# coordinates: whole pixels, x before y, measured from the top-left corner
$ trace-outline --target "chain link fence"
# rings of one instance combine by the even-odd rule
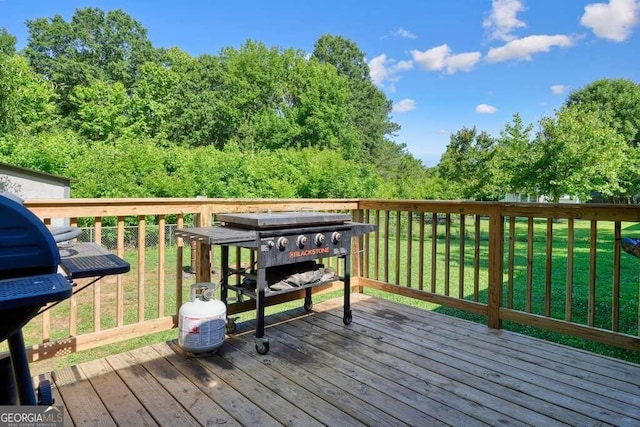
[[[125,250],[132,250],[138,248],[139,226],[124,226],[124,244]],[[117,227],[102,227],[102,236],[100,244],[110,250],[117,250]],[[145,247],[150,248],[158,246],[160,237],[159,226],[155,225],[147,225],[145,232]],[[177,229],[177,224],[166,224],[164,227],[165,234],[164,238],[166,247],[172,247],[176,245],[176,238],[173,232]],[[95,242],[95,229],[92,227],[78,227],[82,230],[82,234],[76,239],[80,242]]]

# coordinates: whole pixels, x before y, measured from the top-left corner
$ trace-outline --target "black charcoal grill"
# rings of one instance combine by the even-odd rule
[[[123,273],[129,271],[129,264],[94,243],[63,243],[78,236],[77,230],[68,227],[49,230],[38,217],[24,207],[18,198],[0,195],[0,315],[2,319],[0,330],[0,343],[7,339],[18,401],[23,405],[49,405],[53,403],[50,384],[46,381],[39,382],[37,397],[33,387],[22,332],[22,328],[48,304],[62,301],[72,296],[72,280],[78,278],[97,277],[93,282],[106,275]],[[11,404],[16,402],[0,402],[0,404]],[[59,266],[64,273],[59,273]]]
[[[243,213],[218,214],[217,219],[221,224],[210,227],[190,228],[175,231],[176,236],[208,246],[221,245],[221,298],[226,305],[229,290],[235,291],[240,298],[246,296],[256,301],[256,351],[265,355],[269,350],[269,341],[264,335],[264,318],[265,298],[288,292],[305,289],[305,309],[312,310],[312,287],[341,279],[344,283],[344,312],[343,321],[346,326],[352,322],[352,313],[350,307],[350,264],[351,238],[375,230],[375,225],[351,222],[351,215],[339,213],[301,212]],[[238,271],[229,268],[229,246],[248,248],[256,252],[255,266]],[[343,276],[339,277],[314,261],[333,257],[343,260]],[[227,278],[232,274],[240,274],[245,277],[240,285],[230,285]],[[227,328],[230,332],[236,329],[232,320],[228,319]]]

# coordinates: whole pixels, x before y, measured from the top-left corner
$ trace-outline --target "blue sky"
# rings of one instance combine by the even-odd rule
[[[103,10],[121,9],[143,24],[155,47],[177,46],[195,57],[204,53],[217,54],[223,46],[239,47],[249,38],[269,45],[312,52],[314,42],[323,34],[341,35],[355,42],[366,55],[374,81],[394,103],[393,120],[403,126],[395,138],[427,166],[436,166],[449,141],[450,135],[463,127],[475,127],[496,136],[516,112],[528,123],[535,123],[562,105],[568,93],[600,78],[628,78],[640,84],[640,0],[431,0],[360,1],[354,0],[272,0],[217,1],[213,0],[151,1],[99,0],[0,0],[0,25],[17,37],[19,49],[27,43],[26,20],[59,14],[69,21],[76,8],[97,7]]]

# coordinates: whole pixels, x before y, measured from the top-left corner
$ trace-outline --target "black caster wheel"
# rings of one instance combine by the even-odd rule
[[[38,405],[50,406],[54,404],[54,399],[52,393],[52,389],[49,380],[42,380],[38,385],[37,391],[37,395]]]
[[[258,354],[262,355],[266,355],[269,351],[270,347],[269,346],[269,341],[267,340],[263,340],[259,342],[256,342],[256,350]]]
[[[308,312],[312,311],[313,307],[313,303],[312,302],[306,303],[308,302],[305,302],[304,307],[305,311]]]
[[[343,323],[346,325],[348,325],[352,323],[352,314],[350,313],[346,314],[345,314],[343,318]]]
[[[231,320],[227,322],[226,327],[226,333],[228,334],[232,334],[236,332],[237,328],[236,322]]]

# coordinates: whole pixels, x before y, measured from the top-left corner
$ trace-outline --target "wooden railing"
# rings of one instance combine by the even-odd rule
[[[176,245],[168,249],[165,228],[168,218],[180,228],[187,225],[208,226],[217,213],[232,212],[319,210],[352,211],[357,208],[357,200],[278,200],[198,199],[100,199],[28,200],[24,204],[47,224],[63,219],[73,225],[92,224],[94,241],[104,244],[105,224],[115,225],[117,243],[114,252],[131,263],[131,272],[115,277],[107,277],[93,283],[89,280],[77,280],[73,296],[35,318],[24,330],[30,360],[34,361],[71,353],[142,336],[176,327],[178,309],[189,295],[189,286],[198,277],[206,276],[213,265],[190,265],[199,257],[192,256],[192,246],[186,246],[181,239],[174,239]],[[244,302],[229,306],[229,314],[250,310],[252,304]],[[294,293],[270,302],[273,304],[300,297]],[[238,250],[231,261],[239,265],[244,254]],[[147,238],[152,228],[157,233],[154,243],[150,245]],[[130,236],[126,224],[135,226],[136,236]],[[183,274],[194,267],[196,274]]]
[[[57,218],[68,218],[72,224],[90,223],[96,241],[104,243],[107,224],[116,228],[115,252],[132,264],[131,272],[114,278],[107,277],[90,286],[88,282],[77,283],[77,290],[88,289],[35,318],[25,329],[31,360],[42,359],[146,335],[176,327],[178,309],[188,295],[190,282],[208,276],[218,261],[216,252],[192,256],[192,247],[178,239],[168,248],[165,228],[168,220],[180,227],[192,224],[206,226],[221,212],[285,211],[305,209],[351,212],[355,220],[378,224],[378,231],[355,240],[352,261],[352,284],[356,290],[371,288],[486,317],[488,327],[500,328],[503,321],[515,322],[630,349],[640,350],[638,302],[640,275],[639,260],[621,252],[617,239],[640,231],[640,209],[632,206],[594,205],[509,204],[505,203],[357,200],[125,199],[71,199],[67,200],[28,200],[26,206],[47,223]],[[230,262],[240,265],[252,258],[249,251],[237,249]],[[252,301],[230,304],[229,315],[254,308]],[[285,294],[270,303],[299,298],[299,294]],[[137,236],[129,236],[125,224],[136,225]],[[154,230],[157,242],[149,244],[147,235]],[[196,275],[184,273],[194,267]]]
[[[368,256],[358,284],[486,316],[488,327],[500,328],[504,320],[633,350],[640,350],[638,301],[640,276],[640,260],[621,251],[620,237],[640,237],[640,207],[624,205],[558,204],[520,204],[502,203],[383,201],[362,200],[359,205],[366,218],[379,225],[380,231],[373,237],[365,238],[364,247]]]

